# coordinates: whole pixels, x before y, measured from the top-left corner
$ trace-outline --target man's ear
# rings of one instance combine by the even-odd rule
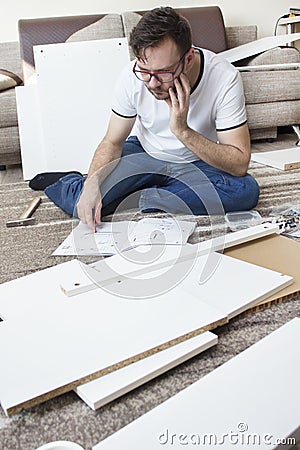
[[[187,70],[191,68],[193,64],[195,57],[195,51],[193,47],[191,47],[188,51],[185,56],[185,69]]]

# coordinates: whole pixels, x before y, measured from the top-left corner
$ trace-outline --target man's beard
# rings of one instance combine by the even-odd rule
[[[145,84],[146,87],[151,94],[158,100],[165,100],[169,98],[170,98],[169,92],[164,90],[162,90],[159,88],[152,89],[150,88]]]

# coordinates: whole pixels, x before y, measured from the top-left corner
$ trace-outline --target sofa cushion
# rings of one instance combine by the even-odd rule
[[[205,7],[178,8],[177,11],[187,18],[192,28],[193,40],[193,45],[210,50],[217,53],[227,50],[227,44],[225,28],[223,17],[221,10],[218,6],[209,6]]]
[[[0,128],[0,165],[19,164],[21,161],[20,144],[18,128],[17,126],[12,126],[8,127]]]
[[[142,16],[140,14],[133,12],[123,12],[121,15],[123,23],[124,31],[125,36],[129,39],[132,29],[137,25],[140,20]],[[135,57],[131,48],[130,46],[129,51],[131,60],[135,58]]]
[[[276,70],[252,72],[241,72],[246,101],[247,104],[256,104],[268,102],[275,104],[274,102],[280,102],[298,100],[300,99],[300,69],[293,70]]]
[[[22,70],[19,42],[0,42],[0,68],[12,72],[21,78],[22,78]]]
[[[74,33],[79,30],[99,20],[103,15],[85,15],[61,17],[51,17],[28,19],[20,19],[18,23],[19,38],[22,61],[34,66],[33,46],[56,43],[62,43]]]
[[[247,65],[255,65],[276,64],[300,63],[300,53],[298,49],[294,47],[277,47],[272,49],[271,49],[251,58],[248,58]]]
[[[104,39],[108,39],[115,38],[124,37],[124,33],[123,28],[121,17],[119,14],[108,14],[96,22],[88,26],[77,31],[70,36],[65,42],[73,42],[93,40]]]
[[[22,81],[20,77],[12,72],[9,71],[4,69],[0,69],[0,91],[3,91],[14,87],[22,84]]]
[[[28,19],[20,19],[18,22],[19,37],[21,56],[23,71],[23,79],[25,84],[35,73],[35,69],[33,49],[34,45],[40,45],[60,43],[64,43],[68,37],[77,31],[101,19],[104,15],[96,14],[98,15],[87,15],[60,17],[51,17]]]
[[[0,128],[5,127],[10,127],[18,125],[16,104],[15,89],[11,88],[0,93]]]
[[[244,25],[242,26],[236,26],[226,27],[225,29],[228,48],[229,49],[251,42],[257,39],[257,26],[253,25],[249,25],[249,26]]]
[[[272,102],[257,104],[250,104],[246,105],[246,108],[249,128],[252,129],[269,128],[271,123],[273,127],[281,126],[285,126],[291,124],[296,124],[300,123],[300,100],[295,100],[293,101]]]
[[[129,38],[131,32],[133,28],[137,25],[141,18],[142,17],[141,14],[134,12],[129,11],[129,12],[126,11],[121,14],[124,30],[124,34]]]

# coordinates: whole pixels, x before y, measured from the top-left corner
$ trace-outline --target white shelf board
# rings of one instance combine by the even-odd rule
[[[0,314],[3,320],[0,325],[0,356],[1,360],[0,383],[0,401],[5,413],[10,414],[24,407],[39,403],[106,373],[107,368],[143,357],[171,341],[191,337],[190,333],[199,333],[227,320],[223,313],[203,302],[194,295],[190,296],[179,287],[153,299],[134,300],[110,294],[102,290],[89,292],[70,299],[61,292],[59,285],[59,278],[73,275],[74,260],[0,285]],[[126,280],[122,286],[126,293]]]
[[[130,62],[127,38],[116,38],[68,43],[61,43],[33,46],[36,71],[36,84],[32,86],[27,86],[22,90],[26,93],[18,98],[18,111],[20,111],[19,125],[22,137],[21,142],[22,160],[24,179],[30,179],[38,173],[45,171],[65,171],[76,170],[87,173],[90,162],[97,146],[105,134],[111,112],[111,103],[112,95],[116,81],[125,65]],[[31,145],[37,134],[43,140]],[[32,135],[27,133],[28,128],[32,130]]]
[[[282,170],[289,170],[296,169],[300,168],[300,147],[293,147],[291,148],[256,153],[252,153],[251,160],[262,164],[276,168]]]
[[[103,376],[97,379],[77,387],[75,391],[79,397],[83,400],[94,410],[99,408],[117,398],[125,394],[180,364],[217,344],[218,338],[215,334],[208,331],[154,354],[134,363]]]
[[[226,322],[229,316],[259,301],[261,297],[292,282],[292,277],[287,276],[216,253],[198,257],[188,273],[183,262],[173,267],[178,277],[189,278],[193,288],[191,294],[182,283],[176,284],[170,273],[156,273],[153,281],[146,273],[138,279],[122,278],[118,281],[114,280],[110,284],[111,293],[103,289],[93,290],[68,299],[60,289],[60,280],[71,278],[83,271],[83,266],[76,259],[0,285],[0,315],[4,319],[0,326],[0,355],[2,366],[0,373],[0,401],[5,412],[9,414],[27,406],[39,403],[107,373],[108,368],[116,368],[116,364],[126,365],[155,352],[163,346],[169,346]],[[170,289],[151,298],[145,298],[154,284],[163,281],[171,281]],[[128,298],[128,293],[140,290],[140,298]],[[198,283],[203,273],[206,277],[205,283]],[[224,277],[237,282],[228,284]],[[210,305],[221,296],[216,306]]]
[[[219,54],[232,63],[237,61],[263,52],[278,46],[282,46],[300,39],[300,33],[291,33],[282,35],[266,37],[229,49],[219,53]]]
[[[130,250],[126,252],[114,255],[108,259],[102,260],[89,265],[86,264],[81,266],[84,270],[74,272],[72,277],[61,280],[61,287],[64,293],[68,296],[72,296],[98,288],[100,283],[102,287],[114,281],[120,282],[120,273],[124,276],[138,277],[170,266],[180,261],[195,260],[198,256],[207,255],[215,251],[222,251],[226,248],[238,245],[244,242],[248,242],[275,233],[279,233],[279,227],[275,224],[265,223],[267,224],[261,224],[231,233],[229,233],[210,239],[194,245],[188,244],[182,247],[178,247],[166,246],[159,258],[155,258],[146,265],[136,261],[136,250]],[[146,252],[148,247],[145,247]]]
[[[297,344],[300,339],[300,318],[295,318],[283,326],[179,393],[107,438],[93,447],[93,450],[117,450],[124,448],[134,450],[154,450],[164,448],[172,448],[195,447],[208,448],[220,446],[226,448],[242,448],[247,441],[252,450],[287,448],[292,447],[295,443],[279,446],[277,440],[283,440],[294,436],[295,440],[300,436],[300,418],[299,414],[300,392],[299,388],[300,348]],[[235,443],[230,442],[230,435]]]

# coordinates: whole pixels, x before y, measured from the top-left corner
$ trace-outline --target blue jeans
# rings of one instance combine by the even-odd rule
[[[132,198],[136,202],[142,212],[149,212],[162,211],[170,213],[177,213],[201,215],[212,214],[224,214],[224,212],[254,209],[258,201],[259,193],[259,186],[253,177],[248,174],[242,177],[236,177],[215,168],[202,161],[186,163],[173,163],[162,161],[152,157],[145,152],[137,138],[133,136],[128,138],[124,145],[121,159],[116,167],[100,186],[102,201],[102,216],[110,214],[121,208],[132,207]],[[45,193],[55,204],[68,213],[77,217],[76,206],[86,177],[75,174],[68,174],[55,183],[45,188]]]

